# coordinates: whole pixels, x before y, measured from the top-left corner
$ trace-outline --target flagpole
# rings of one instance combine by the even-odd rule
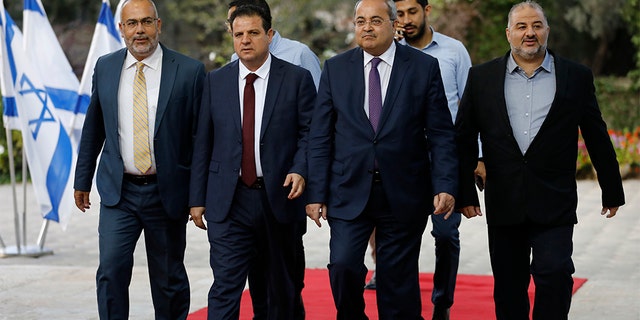
[[[22,235],[22,242],[26,247],[27,241],[27,223],[26,219],[27,197],[27,188],[28,168],[28,164],[26,154],[26,152],[23,152],[22,162],[23,164],[22,176],[23,196],[22,226],[23,230]]]
[[[14,219],[16,239],[16,246],[17,254],[20,254],[21,250],[19,219],[18,205],[16,187],[15,165],[14,158],[13,143],[12,139],[11,130],[7,126],[6,130],[7,138],[7,143],[9,155],[10,178],[11,180],[13,194],[14,214]]]

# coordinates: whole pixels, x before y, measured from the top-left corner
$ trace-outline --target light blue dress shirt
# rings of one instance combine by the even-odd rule
[[[547,52],[541,66],[536,69],[532,76],[529,77],[517,64],[510,53],[507,63],[504,91],[508,115],[514,136],[524,156],[529,146],[535,137],[543,123],[548,113],[553,102],[556,90],[556,83],[554,58]]]
[[[452,117],[452,121],[455,121],[458,109],[458,106],[463,94],[468,76],[468,72],[472,65],[470,57],[465,47],[460,41],[442,34],[434,31],[432,27],[430,27],[433,33],[432,41],[426,46],[419,50],[432,56],[438,60],[439,65],[446,96],[448,101],[448,106]],[[403,38],[399,43],[407,44]]]

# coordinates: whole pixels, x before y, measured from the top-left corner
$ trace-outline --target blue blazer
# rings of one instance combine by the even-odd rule
[[[161,44],[163,50],[162,71],[155,126],[154,146],[159,190],[164,208],[172,218],[178,218],[188,214],[188,194],[193,142],[204,76],[204,65],[198,61],[166,48]],[[84,123],[75,176],[74,189],[84,191],[90,190],[98,156],[102,150],[96,178],[97,187],[103,204],[107,206],[114,206],[120,201],[124,168],[120,150],[118,130],[118,90],[122,67],[126,56],[125,48],[99,58],[94,69],[91,100]]]
[[[438,193],[445,192],[455,196],[457,191],[458,165],[455,144],[455,134],[443,87],[438,63],[436,59],[417,50],[396,43],[396,53],[377,133],[374,131],[364,110],[364,99],[365,89],[363,52],[361,48],[355,48],[326,61],[321,78],[309,141],[309,180],[307,186],[308,203],[327,203],[329,216],[348,220],[356,218],[364,209],[370,194],[375,159],[382,178],[382,183],[393,212],[400,221],[426,221],[429,213],[433,211],[433,196]]]
[[[316,91],[311,75],[307,70],[279,59],[272,55],[260,135],[260,156],[266,192],[273,213],[278,221],[282,223],[305,220],[304,203],[303,197],[293,200],[286,199],[291,189],[282,187],[288,173],[298,173],[306,179],[307,175],[306,152],[309,127]],[[236,60],[215,71],[209,73],[205,79],[200,118],[193,159],[190,206],[206,206],[205,218],[209,221],[220,222],[226,218],[229,212],[240,174],[242,146],[242,131],[238,82],[240,61]]]
[[[524,155],[522,153],[513,134],[508,114],[504,92],[507,62],[510,52],[503,56],[471,68],[456,121],[461,159],[461,183],[460,196],[456,204],[458,208],[479,205],[478,195],[475,188],[473,172],[477,163],[478,150],[477,139],[479,132],[482,141],[483,155],[487,175],[484,192],[487,223],[492,226],[505,226],[523,223],[529,221],[542,225],[566,225],[577,223],[576,209],[578,198],[575,177],[579,130],[581,131],[598,175],[599,183],[602,189],[602,205],[608,207],[620,206],[624,204],[623,186],[615,154],[597,103],[591,70],[584,66],[562,58],[549,51],[555,59],[556,92],[550,109],[540,129]]]

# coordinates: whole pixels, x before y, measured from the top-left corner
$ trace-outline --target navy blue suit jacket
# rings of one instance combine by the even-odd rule
[[[163,50],[162,70],[155,126],[154,146],[159,190],[164,208],[172,218],[178,218],[188,214],[188,192],[193,142],[204,74],[204,65],[200,62],[171,50],[161,45]],[[94,72],[91,99],[84,123],[75,176],[74,189],[82,191],[90,191],[98,155],[102,152],[96,178],[97,186],[103,205],[114,206],[120,201],[124,168],[120,150],[118,130],[118,91],[122,68],[126,55],[126,48],[98,58]]]
[[[260,156],[266,192],[271,209],[277,220],[282,223],[305,220],[304,200],[300,198],[292,200],[287,199],[290,189],[282,186],[288,173],[298,173],[306,179],[307,175],[306,153],[309,128],[316,91],[311,75],[307,70],[279,59],[272,55],[260,135]],[[240,174],[242,147],[242,130],[238,81],[240,61],[236,60],[215,71],[209,73],[205,79],[200,118],[193,159],[190,206],[206,206],[205,218],[209,221],[220,222],[226,218],[229,212]]]
[[[478,152],[477,137],[480,132],[487,177],[484,192],[488,225],[499,226],[519,224],[528,221],[543,225],[564,225],[576,223],[577,189],[575,177],[579,130],[581,131],[598,175],[598,179],[603,192],[602,203],[606,208],[624,205],[624,192],[615,154],[597,103],[592,73],[588,68],[553,54],[555,61],[556,91],[552,105],[540,129],[524,155],[521,151],[512,131],[506,104],[504,91],[508,54],[504,56],[471,68],[456,122],[458,134],[461,164],[461,189],[457,207],[478,206],[479,202],[474,183],[474,173]]]
[[[309,141],[309,180],[307,186],[308,203],[327,203],[329,216],[348,220],[353,219],[362,213],[369,198],[375,159],[381,175],[383,186],[394,214],[400,221],[426,221],[429,213],[433,211],[433,196],[438,193],[445,192],[455,196],[457,192],[458,164],[455,143],[455,134],[443,87],[438,63],[436,59],[417,50],[394,43],[396,50],[395,58],[377,132],[374,131],[364,110],[364,98],[365,90],[363,52],[361,48],[352,49],[326,61],[321,78]]]

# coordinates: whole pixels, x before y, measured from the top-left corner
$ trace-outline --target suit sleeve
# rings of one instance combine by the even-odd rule
[[[449,110],[439,69],[438,63],[434,62],[430,73],[431,77],[428,84],[426,123],[426,132],[430,153],[433,190],[434,194],[436,194],[444,192],[456,196],[458,192],[458,161],[456,149],[455,132],[451,118],[451,114]]]
[[[602,203],[603,207],[616,207],[625,204],[623,187],[615,152],[607,130],[606,124],[602,118],[595,94],[595,88],[593,82],[593,76],[590,71],[585,71],[585,74],[580,77],[584,82],[581,87],[586,88],[583,96],[585,100],[585,105],[583,114],[580,124],[580,129],[593,164],[596,170],[598,181],[602,191]]]
[[[103,146],[105,139],[105,132],[102,108],[99,97],[99,88],[97,79],[99,78],[99,67],[101,64],[99,59],[94,68],[94,72],[92,80],[92,91],[90,101],[84,121],[75,173],[74,189],[80,191],[90,191],[95,170],[98,156]]]
[[[298,86],[298,98],[297,102],[298,106],[298,126],[299,130],[298,135],[298,144],[296,154],[294,155],[293,166],[288,173],[297,173],[301,175],[306,179],[308,178],[307,152],[308,148],[308,142],[310,127],[314,104],[316,97],[316,89],[311,75],[308,70],[304,69],[302,80]]]
[[[479,130],[474,120],[475,118],[473,83],[474,73],[474,69],[471,68],[460,105],[455,124],[457,136],[458,158],[460,162],[459,177],[459,195],[456,201],[456,208],[461,208],[467,206],[479,206],[479,199],[475,188],[474,171],[477,164],[478,154],[478,134]]]
[[[211,72],[204,81],[201,99],[201,103],[198,118],[197,130],[195,137],[191,170],[189,205],[190,207],[205,206],[207,180],[208,178],[208,168],[209,160],[211,156],[214,131],[210,110],[211,112],[211,102],[210,95],[212,87],[211,82]]]
[[[312,118],[311,127],[309,136],[308,155],[308,168],[309,178],[307,184],[307,195],[308,203],[326,203],[328,195],[330,162],[331,160],[332,130],[334,118],[333,113],[332,97],[330,81],[330,63],[326,62],[321,77],[317,96]]]

